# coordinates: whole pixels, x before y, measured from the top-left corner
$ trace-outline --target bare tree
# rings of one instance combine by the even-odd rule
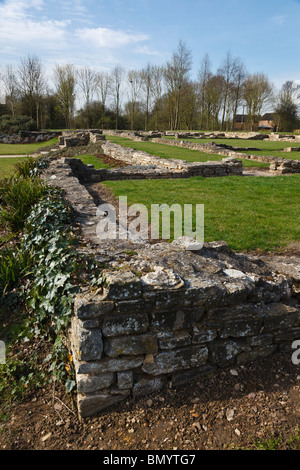
[[[240,58],[233,58],[230,52],[227,52],[226,56],[222,64],[217,73],[225,78],[224,79],[223,104],[222,109],[221,130],[225,130],[225,120],[227,116],[227,122],[228,124],[230,114],[233,114],[236,107],[236,101],[240,99],[240,91],[241,83],[239,84],[238,91],[238,96],[236,96],[235,88],[236,80],[242,81],[244,79],[243,74],[243,67]]]
[[[203,129],[205,114],[206,116],[206,125],[209,118],[207,114],[207,84],[209,80],[212,75],[211,70],[211,66],[210,59],[207,53],[203,58],[198,74],[199,90],[200,125],[200,129]]]
[[[15,117],[16,111],[15,107],[20,94],[17,79],[16,73],[12,65],[11,66],[10,64],[6,66],[6,69],[4,73],[1,77],[3,82],[4,82],[6,97],[6,101],[9,105],[11,109],[12,117]]]
[[[205,97],[205,108],[206,124],[207,130],[215,130],[219,128],[219,116],[221,109],[223,101],[224,81],[223,76],[219,75],[214,75],[210,74],[207,79]]]
[[[163,95],[163,68],[159,66],[153,66],[152,71],[152,91],[155,104],[154,103],[155,113],[155,126],[158,131],[158,123],[160,114],[162,97]]]
[[[245,81],[248,75],[246,68],[242,61],[237,57],[235,61],[235,66],[233,70],[232,85],[231,93],[232,99],[232,127],[234,126],[236,114],[237,114],[237,110],[241,103],[243,96],[243,89]]]
[[[166,82],[168,93],[169,112],[170,120],[170,129],[172,130],[177,129],[180,121],[180,110],[183,84],[187,83],[189,71],[191,70],[192,64],[191,52],[182,41],[179,41],[177,49],[173,54],[171,60],[167,62],[164,71],[164,77]]]
[[[278,130],[289,132],[294,130],[297,126],[299,122],[297,104],[298,92],[297,87],[294,87],[292,81],[288,81],[283,84],[281,89],[276,98],[276,102],[274,110],[276,114]]]
[[[77,71],[77,78],[78,84],[81,89],[85,99],[86,111],[86,119],[87,127],[89,130],[90,124],[90,107],[97,84],[97,75],[95,71],[89,67],[83,67]]]
[[[101,105],[101,117],[102,129],[104,125],[104,120],[105,110],[107,99],[112,90],[112,78],[110,74],[106,72],[98,72],[96,80],[97,82],[97,88],[98,96],[100,97]]]
[[[198,91],[198,84],[193,82],[188,82],[183,86],[182,93],[182,122],[185,128],[191,130],[195,128],[197,111]]]
[[[41,61],[38,57],[34,55],[32,56],[28,55],[27,58],[21,59],[21,63],[19,67],[18,72],[19,85],[25,97],[28,101],[30,113],[30,115],[33,119],[34,109],[35,107],[37,129],[38,127],[39,129],[40,121],[39,113],[40,109],[40,105],[43,93],[45,89],[46,83],[43,70]]]
[[[272,102],[274,98],[274,91],[273,86],[270,82],[266,75],[262,73],[255,74],[249,75],[244,84],[243,91],[243,98],[245,101],[247,109],[248,118],[250,125],[252,131],[255,125],[266,105]]]
[[[142,87],[145,93],[145,109],[146,107],[145,116],[145,131],[147,130],[149,118],[150,105],[150,101],[153,93],[152,91],[154,83],[153,76],[153,66],[152,66],[148,63],[146,67],[145,68],[141,70],[141,75]]]
[[[142,84],[142,80],[140,72],[134,70],[130,70],[132,71],[129,71],[127,76],[129,84],[130,84],[130,99],[129,104],[130,114],[131,130],[135,129],[134,128],[135,116],[136,106],[139,94]]]
[[[57,65],[54,70],[54,80],[56,87],[56,94],[58,101],[60,109],[63,115],[65,120],[66,128],[71,128],[73,123],[75,100],[76,74],[74,65],[70,64],[67,64],[62,66]]]
[[[112,71],[112,83],[114,96],[114,100],[116,116],[116,124],[115,128],[118,129],[119,119],[120,110],[122,85],[125,77],[125,72],[124,68],[120,65],[116,65]]]

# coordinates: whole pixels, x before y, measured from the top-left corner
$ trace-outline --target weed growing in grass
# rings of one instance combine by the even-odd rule
[[[18,283],[20,279],[30,274],[30,270],[32,261],[32,255],[31,251],[27,251],[17,246],[13,248],[3,248],[0,252],[0,293],[5,294],[6,291],[13,288]]]

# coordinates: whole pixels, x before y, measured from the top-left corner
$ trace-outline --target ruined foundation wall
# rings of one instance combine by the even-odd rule
[[[168,170],[170,172],[170,177],[187,177],[199,175],[200,176],[221,176],[242,174],[242,170],[243,166],[241,162],[236,160],[233,158],[226,158],[221,161],[214,161],[189,163],[183,160],[177,159],[167,159],[154,156],[142,151],[137,151],[131,148],[127,148],[107,141],[102,143],[103,152],[111,157],[122,161],[131,165],[141,165],[148,166],[145,172],[145,176],[149,176],[151,173],[151,169],[161,169]],[[152,177],[156,177],[154,172]]]
[[[78,407],[81,417],[90,416],[111,405],[123,400],[128,396],[139,397],[166,387],[175,387],[213,371],[217,368],[223,368],[265,357],[279,351],[291,350],[292,340],[300,337],[300,310],[288,304],[290,286],[283,279],[275,285],[271,283],[261,287],[243,272],[223,269],[217,277],[200,274],[184,279],[171,269],[157,265],[152,272],[138,277],[131,270],[106,273],[106,286],[101,296],[90,292],[78,294],[75,303],[75,315],[72,321],[71,338],[78,388]],[[176,252],[177,260],[183,260],[184,256]],[[195,262],[201,255],[197,252],[194,256]]]
[[[104,260],[105,268],[103,272],[106,283],[100,288],[81,286],[81,292],[76,296],[70,334],[71,351],[76,372],[78,411],[81,417],[91,416],[131,396],[138,397],[152,393],[165,387],[176,387],[220,368],[229,367],[281,352],[291,351],[292,341],[300,338],[300,269],[289,265],[290,260],[274,267],[261,260],[232,252],[224,242],[205,243],[201,249],[191,251],[191,241],[183,238],[170,243],[145,244],[118,241],[105,243],[97,238],[96,231],[98,221],[97,208],[86,188],[78,181],[67,160],[53,158],[43,176],[49,183],[66,189],[66,197],[76,211],[76,218],[87,241],[92,244],[91,252],[97,260]]]
[[[185,141],[172,140],[155,138],[151,142],[161,143],[172,146],[180,147],[207,153],[222,155],[226,157],[239,158],[266,163],[270,163],[270,170],[278,174],[296,173],[300,173],[300,160],[295,160],[271,156],[261,156],[242,153],[234,150],[223,148],[215,143],[204,144]],[[287,150],[292,153],[291,147]]]

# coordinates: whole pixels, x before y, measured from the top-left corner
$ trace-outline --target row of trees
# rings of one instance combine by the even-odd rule
[[[170,59],[162,66],[148,64],[144,69],[126,71],[121,65],[116,66],[109,72],[99,72],[91,67],[78,68],[72,64],[56,65],[51,76],[52,86],[49,85],[43,64],[37,56],[29,56],[22,59],[18,67],[7,66],[2,76],[5,87],[7,112],[12,116],[25,115],[35,119],[37,128],[50,128],[97,127],[123,129],[184,129],[233,130],[238,110],[243,109],[243,114],[247,116],[247,128],[254,130],[261,115],[269,106],[276,113],[281,130],[290,130],[298,125],[297,107],[291,82],[287,82],[277,94],[267,76],[262,73],[249,74],[243,61],[238,57],[233,57],[229,51],[216,72],[212,72],[209,56],[205,55],[200,66],[196,81],[191,79],[192,53],[181,40]],[[84,104],[76,107],[79,96]]]

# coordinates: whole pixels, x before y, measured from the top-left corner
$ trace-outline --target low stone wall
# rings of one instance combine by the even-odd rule
[[[78,130],[76,131],[63,131],[61,136],[59,137],[58,142],[60,148],[66,148],[78,146],[84,146],[90,143],[95,143],[105,140],[105,136],[103,135],[101,130]]]
[[[295,160],[271,156],[261,156],[242,153],[229,146],[220,146],[214,142],[206,144],[195,143],[184,141],[180,141],[156,138],[154,138],[151,142],[161,143],[172,146],[180,147],[207,153],[211,153],[234,158],[238,158],[261,162],[266,163],[270,163],[270,170],[277,174],[296,173],[300,173],[300,160]]]
[[[226,158],[221,161],[214,161],[189,163],[186,161],[178,159],[166,159],[154,156],[142,151],[137,151],[131,148],[124,147],[107,141],[102,144],[103,152],[111,157],[129,164],[130,165],[143,165],[149,167],[144,171],[145,177],[149,177],[151,166],[153,170],[151,178],[155,178],[155,169],[159,169],[157,176],[167,177],[169,171],[169,177],[177,177],[208,176],[242,175],[243,163],[233,158]],[[161,169],[168,170],[162,173],[161,174]]]
[[[75,312],[70,333],[78,390],[78,409],[81,417],[88,417],[131,396],[138,398],[166,387],[176,387],[220,368],[230,367],[270,355],[278,351],[290,351],[292,341],[300,337],[300,310],[292,305],[297,302],[292,289],[292,282],[284,277],[264,270],[247,258],[232,254],[225,243],[206,244],[202,250],[192,253],[184,250],[178,240],[172,245],[162,243],[138,251],[131,262],[119,263],[118,270],[108,269],[104,272],[106,283],[102,292],[85,291],[77,295],[75,302]]]
[[[152,137],[171,136],[175,137],[175,139],[191,139],[195,138],[200,139],[212,139],[257,140],[283,141],[290,142],[300,141],[300,135],[269,133],[271,134],[252,132],[251,131],[245,132],[234,132],[213,131],[211,132],[195,131],[180,132],[176,131],[125,131],[107,130],[107,129],[102,132],[108,135],[113,135],[131,138],[135,140],[147,140]]]
[[[21,131],[17,134],[4,134],[0,135],[0,143],[11,144],[18,144],[35,143],[46,142],[52,139],[61,135],[62,133],[59,131]]]
[[[210,132],[178,132],[175,131],[171,132],[165,132],[164,134],[167,136],[173,136],[177,139],[186,138],[193,138],[212,139],[210,138],[219,139],[217,138],[226,139],[230,139],[239,140],[237,139],[246,140],[259,140],[282,141],[291,142],[300,141],[300,135],[283,134],[271,133],[270,134],[253,132],[222,132],[218,131]]]

